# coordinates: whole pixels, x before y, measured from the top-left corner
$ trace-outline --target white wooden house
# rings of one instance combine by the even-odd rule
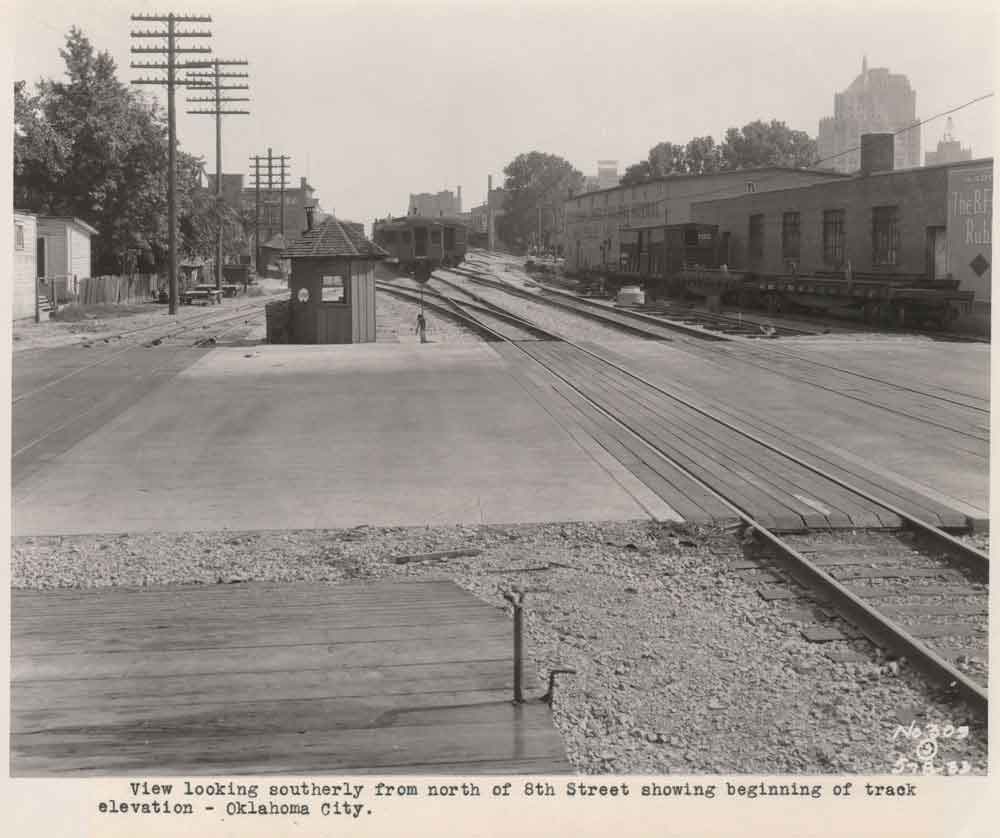
[[[58,216],[38,216],[38,228],[37,275],[42,277],[66,279],[68,287],[73,288],[73,281],[91,277],[91,236],[99,233],[96,229],[77,218]]]
[[[15,210],[14,217],[12,296],[12,318],[16,320],[35,316],[35,285],[37,274],[37,216],[33,213]]]

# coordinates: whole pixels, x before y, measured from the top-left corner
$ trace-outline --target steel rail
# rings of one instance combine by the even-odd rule
[[[896,623],[875,609],[760,523],[744,508],[716,490],[707,482],[665,454],[654,441],[587,395],[553,365],[538,358],[522,343],[507,341],[565,383],[596,409],[654,450],[656,454],[734,512],[750,530],[767,541],[789,560],[791,574],[803,577],[838,607],[846,618],[862,630],[869,639],[906,657],[930,679],[959,694],[984,716],[988,713],[988,690],[946,661]],[[833,477],[776,447],[765,443],[664,390],[572,341],[552,333],[553,337],[623,372],[644,384],[761,444],[866,499],[895,513],[905,522],[938,539],[957,552],[974,557],[973,567],[988,573],[988,557],[937,528]]]
[[[616,327],[618,322],[595,313],[600,310],[648,320],[657,320],[647,315],[638,315],[632,312],[619,312],[589,301],[579,300],[580,306],[572,305],[543,296],[530,294],[512,286],[499,282],[477,277],[470,277],[471,280],[505,292],[539,302],[548,303],[556,307],[581,314]],[[805,381],[811,385],[844,396],[838,389],[785,372],[773,369],[761,360],[743,355],[742,361],[770,372],[774,372],[792,380]],[[864,404],[907,418],[914,418],[911,414],[858,395],[848,394],[847,397]],[[988,438],[941,422],[917,417],[926,422],[946,430],[981,442],[988,441]],[[722,340],[736,342],[737,338],[719,336],[709,332],[696,331],[695,337]],[[916,394],[948,403],[950,399],[940,397],[917,390],[912,390]],[[655,324],[663,328],[673,328],[677,325],[662,320]],[[976,410],[983,409],[957,403],[960,406]],[[584,310],[584,306],[590,308],[595,314]],[[559,292],[562,297],[571,296],[564,292]],[[788,357],[796,358],[799,356],[789,355]],[[781,350],[774,350],[780,354]]]
[[[12,399],[12,405],[31,397],[83,372],[101,365],[141,345],[132,341],[128,344],[104,355],[92,362],[76,368],[61,376],[24,393],[18,395]],[[165,340],[171,338],[200,326],[204,328],[211,315],[209,314],[204,317],[166,334],[158,335],[154,340]],[[238,311],[230,312],[229,316],[216,320],[209,320],[208,326],[241,316],[254,308],[260,307],[259,304],[244,304]],[[147,327],[132,332],[145,331]]]

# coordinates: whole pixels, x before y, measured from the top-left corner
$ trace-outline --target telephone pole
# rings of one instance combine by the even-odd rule
[[[222,186],[222,115],[248,115],[250,111],[225,109],[232,106],[224,103],[251,101],[249,97],[222,96],[223,91],[246,90],[250,86],[245,83],[226,84],[225,79],[247,78],[249,73],[239,72],[223,72],[220,67],[237,65],[244,66],[249,63],[245,60],[224,60],[216,59],[211,62],[211,70],[188,73],[184,81],[187,88],[215,94],[207,97],[190,97],[186,100],[190,103],[212,103],[215,107],[189,110],[188,114],[214,115],[216,123],[216,208],[217,220],[215,272],[216,288],[221,288],[223,275],[223,218],[224,202]]]
[[[178,39],[211,37],[211,32],[178,30],[177,23],[211,22],[211,17],[206,15],[179,15],[171,13],[164,15],[131,15],[131,21],[152,22],[166,24],[166,30],[155,31],[151,30],[131,31],[131,37],[159,39],[167,43],[156,46],[131,48],[131,53],[166,55],[165,62],[131,62],[131,67],[146,70],[166,70],[166,79],[143,78],[132,80],[138,84],[166,85],[168,96],[168,234],[169,258],[169,314],[176,315],[178,307],[176,188],[176,122],[174,98],[177,71],[190,68],[211,66],[209,61],[178,61],[177,56],[182,54],[211,52],[211,47],[181,47],[177,45]]]
[[[258,263],[258,274],[260,270],[260,208],[262,204],[260,196],[263,175],[262,167],[266,165],[267,193],[263,206],[274,207],[273,194],[277,177],[280,196],[280,231],[284,237],[284,190],[287,185],[286,180],[287,174],[286,161],[292,159],[286,155],[275,156],[272,149],[268,148],[267,155],[252,155],[250,159],[254,167],[255,204],[256,246],[256,256]],[[269,211],[267,224],[269,237],[273,234],[273,219]],[[275,160],[279,171],[275,171]]]

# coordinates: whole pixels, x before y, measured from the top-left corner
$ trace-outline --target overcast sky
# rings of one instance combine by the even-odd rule
[[[832,114],[834,94],[856,78],[865,52],[871,66],[906,74],[917,93],[917,117],[926,118],[993,90],[997,26],[989,3],[965,3],[956,12],[945,3],[826,0],[823,4],[727,3],[478,3],[343,3],[324,1],[188,0],[173,11],[210,15],[214,56],[249,59],[251,115],[227,117],[224,123],[224,171],[248,173],[251,153],[290,154],[293,180],[307,174],[324,208],[356,221],[405,212],[409,193],[463,187],[463,209],[484,199],[488,173],[500,184],[504,166],[519,153],[534,150],[561,155],[586,174],[595,174],[597,159],[618,159],[623,167],[644,158],[650,146],[664,139],[679,143],[706,132],[719,140],[727,127],[775,117],[816,137],[819,118]],[[120,78],[129,79],[130,13],[171,11],[170,1],[15,1],[13,74],[17,80],[62,75],[59,51],[70,25],[79,25],[98,49],[108,49],[118,62]],[[954,114],[955,135],[978,156],[992,155],[993,99]],[[214,172],[214,120],[185,114],[179,108],[178,131],[182,148],[203,157]],[[934,148],[946,125],[943,118],[923,127],[923,149]]]

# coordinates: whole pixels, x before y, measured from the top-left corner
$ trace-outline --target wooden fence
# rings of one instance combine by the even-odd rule
[[[59,303],[68,302],[75,302],[83,305],[104,303],[109,304],[136,303],[145,302],[153,298],[159,289],[159,277],[155,274],[136,274],[127,276],[103,276],[82,278],[64,277],[54,277],[55,296]]]

